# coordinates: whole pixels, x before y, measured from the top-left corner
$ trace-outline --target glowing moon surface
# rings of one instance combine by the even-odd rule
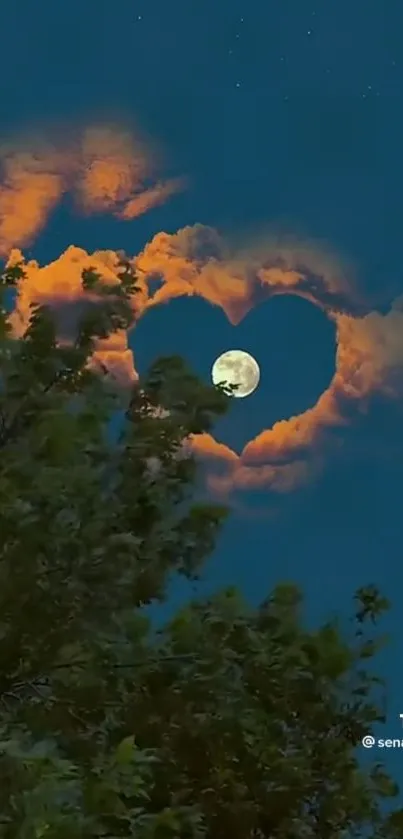
[[[212,380],[215,385],[221,384],[228,385],[238,385],[237,390],[233,392],[233,396],[239,398],[245,397],[254,392],[258,385],[260,378],[260,371],[259,366],[255,359],[247,352],[240,350],[230,350],[218,357],[214,363],[211,372]]]

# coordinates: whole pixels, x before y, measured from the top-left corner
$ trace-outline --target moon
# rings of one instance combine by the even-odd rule
[[[213,383],[216,385],[220,384],[235,385],[239,386],[231,395],[238,398],[244,398],[254,392],[258,385],[260,378],[260,369],[256,360],[248,353],[242,350],[237,349],[225,352],[216,359],[213,365],[211,373]]]

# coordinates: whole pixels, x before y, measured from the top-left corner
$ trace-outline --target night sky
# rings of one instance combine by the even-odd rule
[[[183,0],[116,0],[112,3],[39,0],[33,4],[19,0],[2,9],[2,72],[0,82],[0,127],[9,136],[77,121],[112,120],[139,127],[162,152],[166,175],[187,175],[189,188],[139,218],[124,223],[106,215],[81,219],[65,204],[56,210],[45,229],[24,251],[46,264],[72,243],[89,251],[99,248],[121,249],[136,254],[158,232],[174,233],[180,228],[198,223],[218,228],[229,241],[246,241],[269,230],[315,242],[338,257],[362,294],[376,309],[385,310],[403,291],[401,259],[403,204],[403,58],[401,48],[403,6],[395,0],[327,3],[303,0],[220,0],[188,3]],[[298,581],[307,596],[307,619],[312,623],[335,613],[347,614],[356,587],[375,582],[392,601],[393,609],[386,623],[394,641],[381,657],[379,670],[389,679],[389,721],[382,736],[403,737],[399,714],[403,712],[401,596],[403,577],[401,402],[374,401],[360,424],[348,429],[341,452],[324,463],[322,472],[304,488],[266,505],[263,492],[247,515],[234,511],[197,590],[202,592],[235,583],[256,603],[278,580]],[[261,367],[261,385],[251,398],[239,400],[219,428],[219,438],[238,448],[265,427],[311,407],[332,379],[335,361],[335,325],[313,304],[294,296],[276,298],[255,308],[234,328],[221,310],[202,300],[180,298],[146,313],[131,340],[140,373],[157,355],[179,353],[206,379],[218,353],[237,346],[255,355]],[[373,752],[372,757],[386,760],[400,780],[403,751]],[[169,610],[188,596],[189,589],[174,582]]]

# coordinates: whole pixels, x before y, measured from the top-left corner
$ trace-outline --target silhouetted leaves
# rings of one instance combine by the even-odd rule
[[[70,344],[59,344],[51,308],[34,306],[29,326],[21,340],[10,336],[5,305],[0,312],[0,838],[9,839],[86,839],[90,837],[135,837],[139,839],[303,839],[396,839],[403,836],[403,815],[400,809],[385,817],[381,805],[398,791],[380,764],[362,770],[356,757],[360,740],[383,715],[379,702],[380,680],[365,668],[380,646],[371,630],[388,604],[372,585],[357,592],[352,632],[347,636],[335,619],[312,631],[304,626],[302,593],[294,585],[279,585],[257,610],[250,608],[233,588],[186,606],[158,633],[151,627],[143,606],[165,599],[172,573],[195,578],[213,547],[228,510],[195,497],[197,467],[186,443],[193,434],[209,431],[230,402],[222,389],[202,385],[180,358],[157,359],[146,377],[128,391],[114,386],[111,378],[89,368],[96,340],[132,324],[136,279],[129,262],[122,256],[118,285],[106,285],[92,268],[83,274],[83,288],[97,303],[87,312]],[[0,293],[24,280],[19,265],[1,275]],[[125,419],[116,441],[110,431],[117,410]]]

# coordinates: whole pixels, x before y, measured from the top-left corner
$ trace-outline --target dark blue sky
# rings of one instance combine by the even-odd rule
[[[0,126],[8,133],[72,120],[119,119],[136,123],[164,148],[167,170],[190,175],[190,189],[141,218],[125,224],[103,217],[81,220],[60,209],[30,251],[44,263],[72,243],[87,248],[123,248],[133,255],[158,231],[174,232],[184,225],[202,222],[240,239],[272,225],[325,242],[352,265],[360,288],[382,307],[403,291],[401,256],[403,204],[403,58],[401,48],[403,8],[398,0],[325,3],[314,0],[219,0],[188,3],[183,0],[117,0],[113,3],[39,0],[34,4],[18,0],[2,9],[2,72],[0,82]],[[276,516],[253,520],[232,516],[207,570],[202,589],[237,583],[256,602],[277,580],[295,579],[305,590],[310,621],[337,611],[345,614],[356,586],[376,582],[394,603],[388,626],[395,640],[380,662],[389,680],[390,718],[385,736],[399,736],[403,697],[400,672],[403,622],[399,597],[403,582],[402,449],[393,457],[380,455],[383,437],[401,437],[399,419],[388,409],[376,405],[346,457],[328,463],[322,478],[281,504]],[[228,442],[248,440],[262,426],[310,407],[331,378],[334,365],[334,327],[319,311],[301,299],[286,297],[256,308],[234,332],[221,313],[201,301],[180,300],[147,314],[138,329],[135,348],[140,369],[156,354],[175,352],[185,355],[201,375],[206,375],[217,352],[237,344],[254,353],[262,366],[261,390],[227,419],[222,431]],[[386,757],[400,776],[402,755],[396,752]],[[187,593],[175,584],[172,601],[176,603]]]

